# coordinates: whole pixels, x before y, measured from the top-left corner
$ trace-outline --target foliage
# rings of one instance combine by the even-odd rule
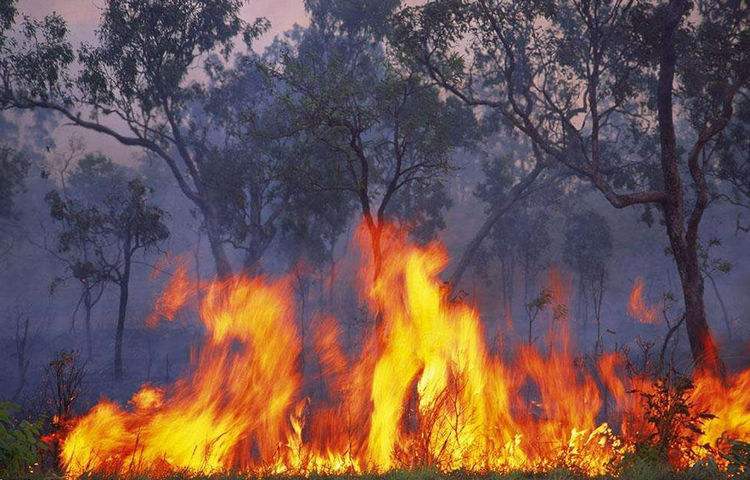
[[[673,466],[685,468],[685,462],[690,462],[695,459],[696,454],[693,450],[697,437],[703,433],[701,427],[705,421],[715,418],[713,414],[703,411],[696,411],[689,398],[694,385],[690,379],[672,372],[668,376],[660,378],[655,381],[652,389],[637,392],[641,397],[645,420],[652,427],[652,431],[647,435],[644,445],[638,446],[655,454],[662,463],[670,462]]]
[[[732,263],[726,259],[712,255],[712,250],[721,247],[721,241],[717,238],[711,238],[705,247],[701,244],[698,245],[698,254],[701,265],[701,269],[706,276],[709,276],[715,273],[724,274],[730,273],[733,267]]]
[[[20,26],[17,39],[7,45],[0,56],[0,75],[5,80],[0,96],[0,106],[5,109],[46,109],[58,112],[76,125],[111,137],[123,144],[142,148],[165,162],[184,195],[197,207],[203,217],[218,269],[223,275],[231,270],[224,251],[205,183],[205,166],[210,163],[202,142],[205,136],[193,137],[189,132],[194,123],[192,112],[204,97],[205,85],[190,78],[188,73],[200,62],[218,56],[226,61],[238,36],[248,43],[267,29],[267,22],[261,19],[249,24],[241,19],[240,10],[243,2],[239,0],[163,0],[148,2],[129,0],[107,0],[103,6],[95,45],[82,45],[76,52],[69,42],[67,23],[58,14],[52,14],[41,20],[26,19]],[[106,117],[118,119],[117,127],[106,121]]]
[[[750,163],[746,153],[750,147],[750,99],[744,95],[735,107],[735,117],[717,141],[717,151],[715,165],[713,166],[716,182],[728,186],[724,189],[716,187],[729,202],[745,209],[750,209]],[[750,226],[738,216],[736,226],[738,231],[750,232]]]
[[[614,209],[646,205],[660,212],[679,272],[694,272],[680,276],[694,361],[718,370],[722,369],[706,318],[696,250],[703,216],[715,195],[706,179],[709,162],[719,135],[733,118],[734,105],[750,85],[750,6],[745,2],[692,2],[685,0],[662,2],[623,2],[611,0],[575,0],[516,2],[511,0],[434,0],[400,11],[394,36],[402,54],[421,66],[436,83],[468,105],[493,111],[500,121],[531,141],[547,160],[595,188]],[[675,124],[681,127],[679,143]]]
[[[75,278],[90,285],[104,281],[117,283],[122,280],[125,263],[137,250],[147,250],[153,248],[168,237],[169,233],[163,221],[165,213],[159,208],[148,203],[149,191],[139,178],[128,180],[121,168],[116,168],[111,160],[103,156],[89,155],[81,159],[76,169],[71,175],[70,180],[72,191],[50,191],[46,197],[52,218],[58,222],[61,228],[57,236],[59,253],[68,257],[71,274]]]
[[[25,420],[16,423],[11,414],[19,407],[4,401],[0,406],[0,477],[19,478],[32,470],[39,460],[39,451],[45,448],[40,439],[40,423],[31,423]]]
[[[442,99],[437,89],[425,82],[418,72],[400,64],[389,52],[387,44],[371,31],[367,33],[329,29],[330,23],[349,23],[351,19],[337,19],[331,16],[342,13],[337,9],[320,6],[326,12],[312,15],[318,21],[302,32],[294,32],[279,48],[279,59],[267,66],[270,75],[279,82],[277,93],[294,127],[300,132],[307,152],[295,170],[309,190],[318,191],[341,191],[357,203],[363,215],[377,225],[387,218],[405,219],[417,235],[425,239],[444,226],[442,213],[449,204],[444,182],[447,175],[455,169],[450,157],[457,148],[469,146],[473,141],[473,115],[455,99]],[[360,22],[364,22],[370,14],[363,10]],[[327,163],[316,162],[315,158],[328,158]]]
[[[345,227],[352,210],[352,202],[339,190],[310,190],[307,179],[297,171],[301,162],[311,162],[318,166],[325,165],[325,160],[308,150],[305,140],[288,132],[293,129],[284,106],[274,94],[277,84],[267,78],[253,54],[238,58],[233,68],[218,68],[212,71],[212,85],[207,91],[204,105],[205,115],[196,113],[195,137],[207,137],[203,141],[209,161],[203,167],[207,195],[215,209],[223,239],[245,252],[245,268],[255,268],[273,241],[295,262],[301,257],[315,265],[327,260],[334,243]],[[207,136],[203,132],[207,129],[212,133]]]
[[[74,172],[70,175],[71,189],[66,189],[64,180],[62,191],[52,190],[46,197],[52,218],[58,222],[57,251],[67,266],[71,276],[79,281],[83,288],[83,300],[87,309],[87,315],[100,296],[105,284],[115,284],[119,291],[119,303],[115,341],[114,377],[120,378],[122,374],[122,341],[127,310],[129,287],[134,255],[155,249],[170,236],[164,221],[166,213],[150,201],[150,192],[140,178],[130,178],[107,157],[89,155],[80,160]],[[100,289],[99,294],[91,294],[96,287]],[[89,352],[91,347],[89,334]]]
[[[329,31],[337,31],[352,34],[360,34],[366,37],[379,37],[385,34],[389,29],[389,21],[394,11],[401,5],[401,0],[361,0],[357,2],[352,2],[348,0],[304,0],[305,6],[314,23]]]

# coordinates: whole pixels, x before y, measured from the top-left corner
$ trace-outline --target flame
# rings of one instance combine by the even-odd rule
[[[659,305],[648,307],[645,302],[643,293],[645,288],[645,281],[640,276],[635,281],[629,297],[628,310],[629,315],[640,322],[646,324],[654,324],[658,323]]]
[[[189,278],[186,261],[182,259],[176,268],[174,273],[161,294],[156,300],[154,311],[147,318],[145,322],[146,326],[153,328],[158,324],[161,318],[172,321],[179,310],[182,309],[195,291],[191,286],[193,284]]]
[[[68,475],[74,477],[88,471],[125,472],[147,471],[156,473],[169,470],[210,471],[250,467],[252,458],[245,454],[254,450],[262,458],[270,458],[284,437],[289,411],[300,384],[296,361],[301,349],[294,327],[291,297],[286,282],[268,283],[260,279],[233,278],[222,282],[215,282],[208,287],[201,305],[201,317],[207,330],[207,338],[191,376],[182,379],[162,393],[149,386],[143,387],[133,398],[134,409],[128,411],[109,401],[103,401],[79,421],[63,443],[61,457]]]
[[[563,467],[591,475],[610,473],[638,439],[649,434],[640,405],[630,390],[652,388],[649,379],[623,375],[624,357],[613,353],[601,356],[596,371],[587,369],[577,356],[568,332],[569,280],[560,271],[551,271],[548,280],[552,317],[545,347],[519,346],[515,360],[507,361],[490,351],[478,312],[466,304],[451,301],[439,275],[448,262],[448,254],[439,242],[420,247],[409,242],[405,231],[386,226],[382,233],[385,256],[376,278],[364,228],[357,233],[364,259],[358,275],[362,296],[369,309],[372,324],[360,349],[352,353],[343,346],[341,327],[332,315],[318,316],[312,340],[320,370],[320,395],[305,398],[300,362],[302,347],[295,321],[291,278],[276,279],[236,277],[195,285],[179,267],[156,307],[167,318],[200,292],[200,317],[206,328],[205,342],[190,373],[168,387],[144,385],[125,408],[105,399],[74,423],[62,442],[61,462],[69,479],[90,472],[130,474],[165,474],[176,471],[208,474],[230,470],[250,475],[373,472],[428,466],[443,470],[540,472]],[[732,377],[725,383],[709,376],[698,376],[690,402],[717,415],[706,423],[698,444],[714,445],[727,437],[750,440],[750,371]],[[617,407],[608,417],[617,428],[601,421],[608,397]]]

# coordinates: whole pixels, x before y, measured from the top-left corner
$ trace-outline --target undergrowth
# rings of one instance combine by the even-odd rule
[[[583,480],[590,477],[584,477],[577,474],[562,470],[541,474],[510,473],[506,474],[461,472],[443,473],[432,470],[404,470],[390,472],[383,474],[314,475],[307,477],[288,475],[277,475],[264,477],[269,480],[449,480]],[[708,463],[700,463],[684,471],[676,472],[651,457],[638,455],[616,476],[607,476],[593,477],[597,480],[746,480],[750,479],[744,471],[737,474],[722,473],[715,465]],[[254,480],[254,478],[235,473],[228,473],[208,475],[192,475],[184,473],[175,473],[157,478],[161,480]],[[83,476],[80,480],[156,480],[155,477],[140,475],[123,476],[119,475],[92,474]],[[1,480],[63,480],[60,476],[36,474],[19,477],[0,477]]]

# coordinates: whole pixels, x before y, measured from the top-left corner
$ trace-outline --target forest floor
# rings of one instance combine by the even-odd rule
[[[543,474],[532,474],[519,472],[503,474],[495,473],[480,474],[467,472],[441,473],[431,470],[394,471],[384,474],[336,475],[312,475],[308,477],[276,475],[264,478],[271,480],[431,480],[582,480],[594,478],[598,480],[729,480],[729,477],[717,472],[716,470],[700,467],[681,472],[675,472],[662,468],[644,465],[637,468],[632,468],[616,476],[610,476],[588,477],[564,470],[555,471]],[[245,475],[234,474],[194,475],[176,473],[165,476],[151,477],[139,475],[129,476],[99,474],[85,475],[79,480],[245,480],[254,478]],[[63,480],[63,476],[49,475],[30,476],[27,480]],[[733,477],[744,479],[749,477]]]

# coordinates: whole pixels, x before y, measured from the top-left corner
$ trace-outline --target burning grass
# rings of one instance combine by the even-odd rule
[[[208,333],[190,374],[168,387],[143,386],[125,407],[105,400],[61,431],[60,460],[68,478],[176,478],[174,472],[186,472],[189,478],[238,478],[234,476],[200,476],[225,471],[244,472],[240,477],[287,475],[317,476],[322,473],[367,478],[569,478],[620,475],[624,478],[720,478],[724,471],[745,476],[745,466],[730,460],[738,441],[750,441],[750,369],[722,380],[700,372],[691,378],[669,375],[659,380],[642,375],[626,374],[622,354],[605,354],[588,367],[580,360],[568,332],[567,308],[570,291],[561,274],[551,274],[548,289],[553,314],[544,349],[520,344],[510,362],[489,351],[478,312],[463,303],[451,301],[438,276],[448,260],[444,249],[437,243],[422,247],[409,243],[403,231],[388,230],[388,254],[375,276],[371,259],[360,270],[361,291],[376,324],[355,356],[343,349],[337,320],[327,316],[319,322],[314,339],[326,399],[312,399],[302,396],[303,380],[298,361],[301,350],[289,280],[236,277],[194,286],[181,274],[168,288],[162,303],[172,314],[200,292],[200,315]],[[617,414],[602,415],[607,394]]]
[[[498,473],[454,472],[448,473],[427,469],[418,470],[396,470],[383,474],[314,475],[306,476],[276,475],[265,477],[255,477],[234,473],[196,474],[174,472],[165,476],[160,476],[157,480],[253,480],[263,478],[267,480],[296,480],[300,479],[319,480],[484,480],[585,480],[591,477],[564,470],[557,470],[540,474],[528,474],[520,472],[513,472],[504,474]],[[710,465],[697,465],[685,471],[675,472],[667,468],[644,461],[619,475],[610,475],[593,477],[600,480],[728,480],[747,477],[731,477]],[[86,474],[81,477],[82,480],[156,480],[157,477],[141,475],[95,474]],[[45,476],[37,475],[17,480],[61,480],[65,477],[49,474]]]

